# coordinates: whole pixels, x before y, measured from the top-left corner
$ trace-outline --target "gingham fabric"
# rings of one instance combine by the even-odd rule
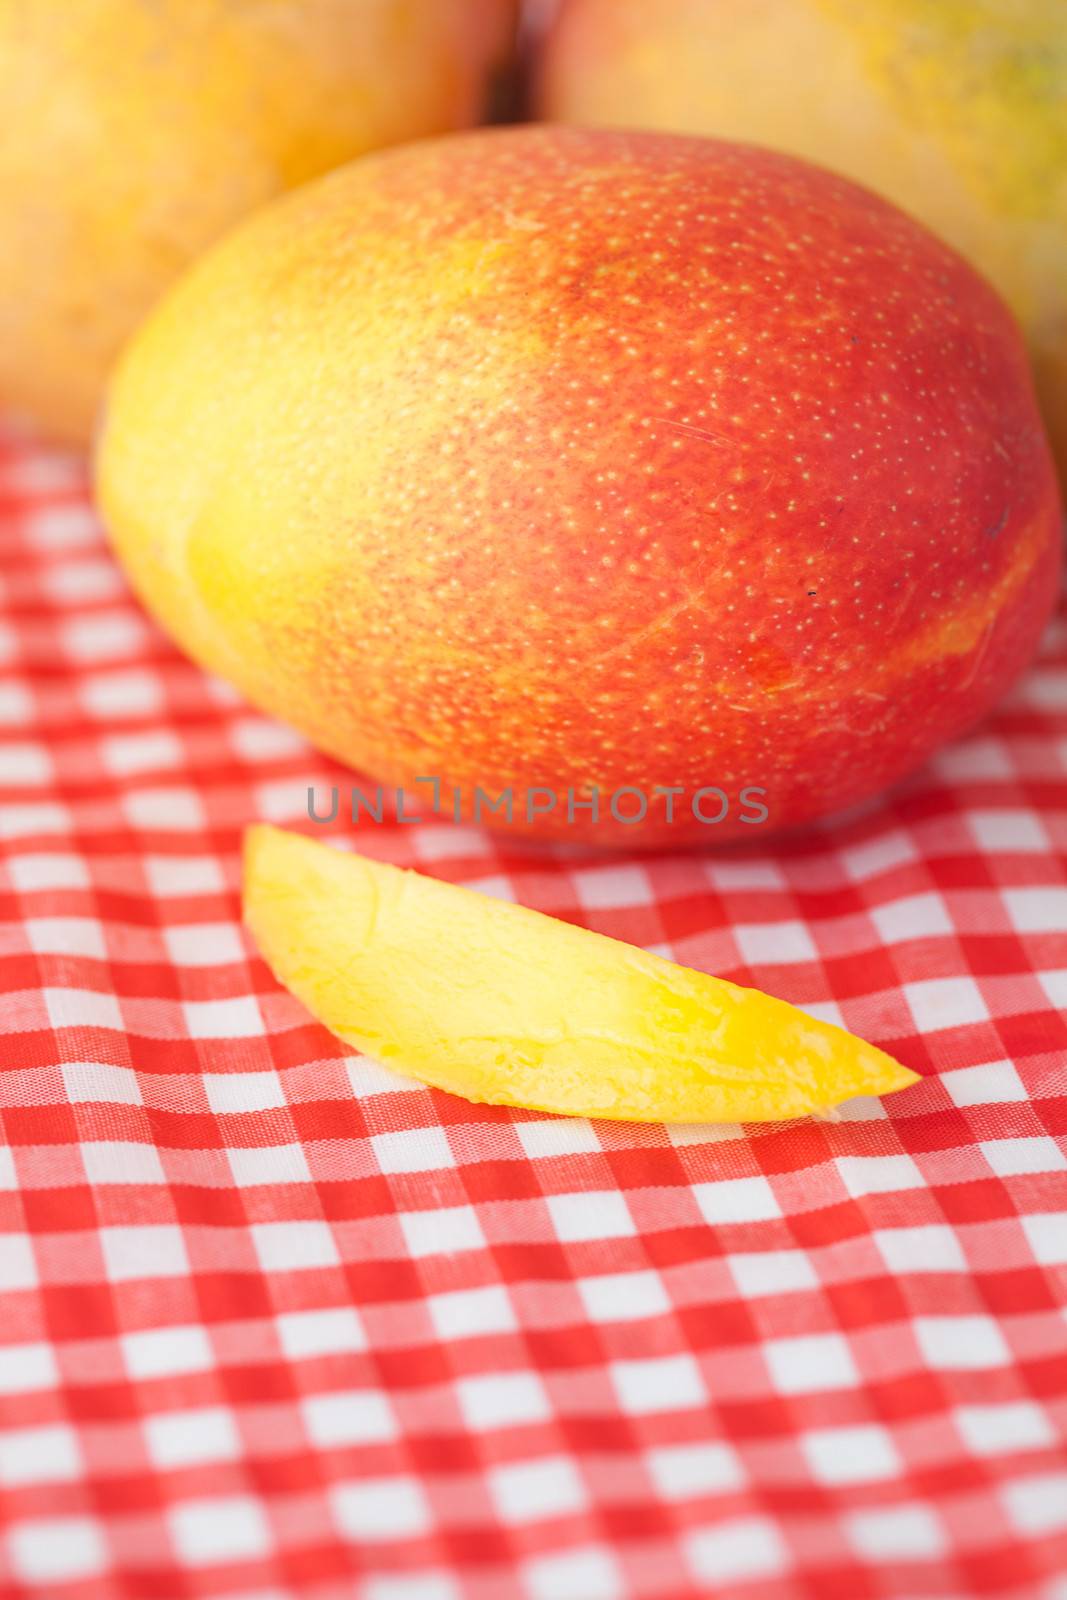
[[[925,1075],[920,1086],[884,1102],[854,1102],[839,1120],[757,1129],[596,1124],[482,1107],[402,1081],[348,1052],[274,983],[239,927],[239,835],[253,818],[307,827],[307,788],[351,779],[179,656],[135,604],[104,545],[77,467],[7,439],[2,448],[0,1019],[0,1347],[0,1586],[4,1596],[86,1600],[694,1600],[909,1600],[1067,1597],[1067,630],[1061,617],[1034,669],[992,720],[885,802],[763,853],[594,858],[530,850],[444,823],[359,827],[357,844],[371,854],[522,902],[777,994],[873,1039]]]

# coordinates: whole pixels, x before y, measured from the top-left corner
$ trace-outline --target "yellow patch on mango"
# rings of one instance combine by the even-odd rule
[[[1003,0],[867,0],[861,8],[852,0],[819,0],[824,12],[840,25],[852,29],[863,52],[870,80],[909,123],[933,139],[980,202],[1009,215],[1043,221],[1062,212],[1065,194],[1063,175],[1067,162],[1067,33],[1056,25],[1052,4],[1019,4]]]

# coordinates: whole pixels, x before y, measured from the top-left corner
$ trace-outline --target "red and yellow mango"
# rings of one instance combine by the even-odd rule
[[[190,653],[335,756],[390,786],[433,775],[471,811],[475,790],[516,793],[515,827],[542,836],[649,844],[760,836],[737,804],[745,787],[763,789],[768,829],[802,823],[882,790],[982,716],[1028,661],[1054,600],[1060,556],[1060,499],[1020,337],[999,297],[950,249],[874,194],[786,156],[729,144],[659,135],[533,127],[461,136],[370,157],[282,200],[239,229],[186,277],[134,341],[117,374],[99,456],[99,495],[116,550],[145,601]],[[645,792],[648,814],[633,827],[607,814],[606,798],[625,786]],[[734,802],[719,826],[695,820],[688,796],[716,785]],[[542,786],[559,801],[528,824],[521,797]],[[596,787],[605,799],[599,822],[564,801]]]
[[[656,0],[564,0],[541,62],[539,108],[548,118],[593,125],[637,126],[750,141],[799,155],[866,184],[915,215],[966,255],[1000,289],[1026,330],[1047,422],[1067,482],[1067,28],[1063,0]]]

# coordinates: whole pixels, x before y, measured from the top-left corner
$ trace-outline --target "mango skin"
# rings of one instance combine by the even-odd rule
[[[536,103],[543,117],[582,124],[644,127],[750,141],[794,153],[868,185],[927,223],[989,277],[1013,308],[1027,335],[1048,429],[1067,483],[1067,36],[1063,0],[667,0],[564,0],[542,54]]]
[[[481,1103],[517,1105],[566,1114],[625,1120],[688,1122],[774,1121],[828,1111],[856,1095],[884,1095],[917,1083],[917,1076],[880,1050],[769,995],[677,965],[656,955],[528,909],[357,855],[344,854],[286,830],[256,825],[245,832],[244,920],[272,971],[339,1037],[393,1069]]]
[[[516,0],[0,0],[0,100],[5,128],[0,149],[0,407],[15,411],[60,441],[82,446],[90,436],[108,370],[125,338],[191,260],[239,219],[278,194],[370,150],[480,121],[490,78],[514,34]]]
[[[199,264],[135,339],[116,377],[98,462],[98,497],[117,552],[143,599],[191,655],[353,768],[416,795],[420,775],[459,787],[469,816],[474,792],[677,787],[765,788],[768,822],[704,825],[663,795],[636,827],[557,809],[513,828],[535,836],[629,846],[760,838],[860,800],[895,781],[987,711],[1027,661],[1056,597],[1061,507],[1020,338],[1002,302],[957,256],[876,196],[782,155],[708,141],[547,127],[479,132],[370,157],[268,208]]]

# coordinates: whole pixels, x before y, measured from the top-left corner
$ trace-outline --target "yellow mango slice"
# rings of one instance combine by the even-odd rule
[[[883,1095],[917,1082],[916,1075],[876,1048],[771,996],[699,972],[537,912],[352,854],[274,827],[254,825],[245,836],[244,911],[246,923],[275,976],[341,1039],[396,1071],[475,1101],[619,1120],[702,1122],[764,1122],[824,1112],[855,1095]]]

